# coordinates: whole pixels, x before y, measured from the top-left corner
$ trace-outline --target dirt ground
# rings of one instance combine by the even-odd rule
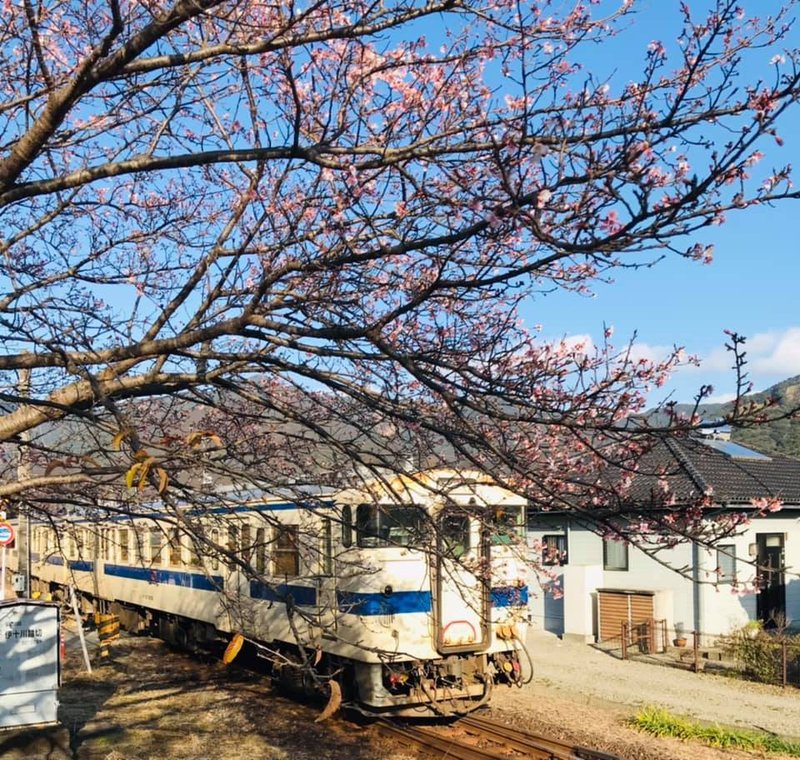
[[[110,662],[87,674],[74,641],[68,655],[61,694],[60,727],[0,733],[0,757],[4,760],[358,760],[399,760],[416,756],[409,749],[391,744],[367,724],[338,718],[321,724],[313,723],[320,708],[286,699],[273,691],[268,678],[237,667],[227,668],[217,661],[200,661],[173,651],[156,639],[128,636],[115,644]],[[755,757],[647,736],[626,727],[623,722],[636,708],[555,690],[547,679],[537,679],[524,689],[497,688],[488,715],[517,727],[568,739],[578,744],[615,753],[626,760],[717,760]],[[90,641],[90,650],[94,655],[96,644]]]
[[[268,679],[254,672],[209,661],[201,662],[173,651],[157,639],[128,636],[113,646],[109,664],[96,665],[92,674],[86,673],[77,648],[70,651],[64,673],[59,715],[62,727],[0,733],[0,756],[5,760],[208,760],[335,760],[346,758],[362,760],[391,756],[391,751],[368,728],[338,721],[314,724],[319,708],[301,704],[274,694]],[[95,655],[93,642],[89,651]]]

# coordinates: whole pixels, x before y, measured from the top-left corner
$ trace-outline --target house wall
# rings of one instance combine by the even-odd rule
[[[592,623],[593,630],[569,630],[570,609],[585,603],[585,599],[574,599],[576,592],[583,597],[588,593],[596,599],[596,588],[607,588],[664,592],[661,596],[666,602],[662,609],[670,631],[679,623],[687,631],[700,630],[709,636],[719,635],[757,618],[755,592],[742,593],[733,583],[719,583],[717,553],[686,544],[659,552],[657,561],[635,547],[629,546],[627,570],[603,570],[603,541],[599,536],[564,517],[537,515],[528,530],[528,546],[533,547],[547,535],[562,533],[567,536],[567,566],[545,568],[556,575],[563,598],[558,600],[553,592],[554,582],[546,580],[538,586],[532,578],[529,608],[534,627],[562,635],[585,637],[596,630],[596,619]],[[735,547],[737,580],[742,584],[752,583],[755,577],[750,551],[758,533],[784,533],[786,577],[786,617],[800,628],[800,578],[792,577],[792,567],[800,574],[800,512],[791,509],[771,516],[754,520],[736,536],[719,543]],[[533,561],[538,561],[541,557],[531,548]],[[575,592],[570,592],[570,578]]]

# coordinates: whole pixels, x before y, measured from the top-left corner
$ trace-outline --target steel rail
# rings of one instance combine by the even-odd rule
[[[418,745],[450,760],[507,760],[511,757],[532,760],[620,760],[617,756],[530,733],[488,720],[471,717],[466,717],[459,720],[453,727],[479,739],[487,740],[491,746],[480,746],[462,741],[455,737],[444,734],[439,730],[399,724],[389,721],[379,723],[380,729]]]
[[[558,760],[620,760],[618,756],[589,748],[583,747],[513,728],[504,724],[472,716],[461,718],[456,725],[468,731],[472,728],[476,735],[489,737],[496,741],[501,741],[506,747],[523,752],[539,751],[546,754],[532,756]]]
[[[439,757],[445,757],[449,760],[501,760],[508,760],[507,756],[503,756],[459,741],[429,730],[407,726],[400,726],[388,721],[379,723],[380,730],[394,735],[414,744],[420,745],[423,749],[434,750]]]

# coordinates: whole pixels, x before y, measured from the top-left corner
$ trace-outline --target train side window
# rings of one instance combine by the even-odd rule
[[[322,550],[322,574],[328,576],[333,576],[333,551],[332,528],[332,522],[330,518],[324,518],[323,523]]]
[[[152,528],[150,531],[150,561],[152,565],[160,565],[162,562],[161,552],[162,544],[162,531],[158,528]]]
[[[135,548],[136,558],[141,565],[144,565],[147,559],[146,554],[145,542],[146,542],[145,532],[143,528],[137,527],[134,531]]]
[[[257,528],[256,532],[255,551],[255,557],[256,571],[259,575],[263,575],[266,571],[267,565],[267,559],[266,532],[264,528]]]
[[[74,532],[70,532],[68,539],[67,552],[69,558],[74,559],[77,554],[77,549],[76,538]]]
[[[227,550],[231,556],[228,560],[227,564],[232,568],[236,566],[233,558],[240,553],[241,546],[239,526],[235,525],[229,525],[227,529]]]
[[[200,527],[195,527],[193,533],[188,534],[189,546],[189,564],[194,567],[201,567],[200,543],[202,536]]]
[[[352,509],[350,505],[346,505],[342,507],[342,544],[346,549],[352,546],[353,533],[352,516]]]
[[[246,523],[241,526],[241,555],[244,562],[249,563],[251,559],[253,547],[252,544],[252,533],[250,523]]]
[[[362,504],[357,507],[356,514],[356,527],[359,547],[371,547],[380,545],[380,537],[378,519],[378,512],[376,507],[366,504]]]
[[[120,557],[120,562],[128,563],[130,558],[129,539],[129,529],[119,529],[118,534],[119,551]]]
[[[181,534],[180,531],[177,527],[170,530],[169,549],[169,564],[175,566],[182,566]]]
[[[85,549],[87,557],[93,559],[97,559],[97,530],[95,527],[87,532]]]
[[[273,575],[284,577],[296,577],[299,573],[299,563],[298,526],[294,525],[284,525],[278,527],[273,552]]]
[[[211,562],[212,570],[217,571],[219,568],[218,550],[220,538],[219,530],[217,528],[213,528],[210,533],[211,539],[211,547],[212,557]]]

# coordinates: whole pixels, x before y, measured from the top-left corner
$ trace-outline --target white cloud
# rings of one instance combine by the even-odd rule
[[[565,336],[561,339],[567,348],[575,350],[580,350],[586,353],[590,353],[594,347],[594,343],[591,335],[587,334],[574,334],[576,335]]]
[[[745,345],[748,355],[748,364],[751,372],[783,374],[787,376],[800,374],[800,327],[792,327],[780,333],[767,333],[756,335],[752,341],[748,340]]]
[[[742,348],[746,353],[746,370],[753,379],[756,374],[782,375],[787,376],[800,374],[800,327],[789,327],[784,330],[759,333],[747,338]],[[734,355],[721,345],[700,356],[700,366],[688,369],[700,374],[732,371],[734,363]]]
[[[747,338],[742,348],[746,353],[744,371],[754,391],[762,391],[771,385],[791,376],[800,374],[800,327],[794,326],[779,330],[766,331]],[[734,355],[720,345],[700,357],[700,367],[689,366],[681,368],[673,374],[672,381],[681,400],[687,400],[695,394],[699,384],[710,384],[719,391],[703,401],[710,403],[722,403],[734,398],[735,394],[729,391],[735,384]]]
[[[736,394],[732,392],[726,393],[715,394],[703,400],[703,404],[709,404],[726,403],[735,399],[736,398]]]

